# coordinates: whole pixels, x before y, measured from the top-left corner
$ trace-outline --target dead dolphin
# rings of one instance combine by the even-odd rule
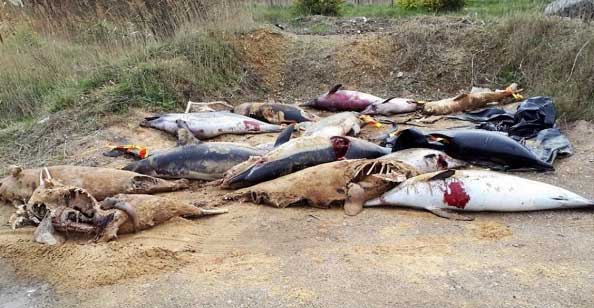
[[[225,200],[240,200],[282,208],[293,205],[304,203],[313,206],[326,208],[335,204],[344,205],[346,214],[355,215],[362,210],[364,202],[378,196],[408,178],[417,175],[418,171],[410,165],[394,160],[385,160],[381,158],[374,160],[367,159],[338,161],[323,164],[296,172],[267,182],[239,190],[226,196]]]
[[[145,159],[131,163],[122,169],[143,174],[163,178],[179,179],[181,178],[199,180],[213,180],[221,178],[226,171],[232,167],[247,160],[251,156],[257,156],[265,154],[265,151],[245,145],[235,143],[221,142],[204,142],[197,144],[191,144],[160,151]]]
[[[234,113],[246,116],[273,124],[285,124],[298,123],[317,120],[317,116],[313,115],[298,107],[293,105],[274,103],[244,103],[234,108]]]
[[[377,102],[385,101],[385,99],[369,94],[357,91],[341,90],[342,84],[337,84],[329,92],[318,97],[302,105],[313,108],[332,111],[363,111],[370,105]]]
[[[489,171],[477,170],[450,170],[421,175],[407,180],[378,198],[366,202],[365,206],[393,205],[427,210],[441,217],[464,220],[472,219],[449,211],[487,211],[508,212],[531,211],[588,207],[594,206],[594,202],[576,194],[559,187],[514,176]]]
[[[512,97],[523,90],[518,90],[518,85],[514,83],[506,89],[502,91],[486,91],[474,93],[464,93],[452,98],[450,98],[438,101],[424,103],[423,112],[430,115],[444,115],[462,111],[471,110],[484,107],[489,103],[502,101],[506,98]]]
[[[283,127],[267,123],[245,116],[228,112],[203,112],[201,113],[173,113],[148,117],[140,124],[143,127],[150,127],[165,131],[171,134],[177,134],[178,126],[177,120],[181,120],[187,123],[190,130],[198,139],[206,139],[225,134],[244,134],[259,133],[280,132]]]
[[[303,136],[322,136],[326,137],[351,135],[355,136],[359,134],[361,129],[361,122],[357,114],[353,112],[343,112],[323,118],[316,122],[311,124],[304,132]]]
[[[249,186],[272,179],[309,167],[338,160],[364,158],[376,158],[388,154],[391,150],[360,139],[349,137],[338,136],[330,137],[310,136],[294,139],[259,158],[254,157],[247,162],[231,169],[223,178],[222,187],[227,188],[239,188]]]
[[[148,175],[163,178],[206,180],[213,180],[220,179],[230,169],[254,156],[261,156],[267,153],[271,149],[257,148],[242,144],[225,142],[204,142],[194,138],[187,128],[187,122],[177,121],[181,128],[178,131],[178,146],[174,148],[157,152],[145,159],[128,164],[122,169]],[[278,137],[273,147],[277,147],[289,141],[295,125],[289,125]]]
[[[406,113],[413,112],[420,108],[420,106],[417,101],[411,99],[399,98],[391,98],[381,102],[377,102],[370,105],[364,110],[360,113],[366,115],[383,115],[388,116],[396,114]]]
[[[145,193],[149,194],[174,191],[184,189],[188,187],[188,180],[181,180],[172,182],[128,171],[113,169],[92,167],[74,166],[53,166],[47,168],[53,177],[65,185],[71,185],[86,189],[96,198],[100,200],[119,193]],[[23,169],[20,167],[15,166],[10,168],[10,175],[0,181],[0,199],[10,202],[19,203],[26,203],[32,195],[34,190],[40,185],[39,175],[42,169],[38,168],[32,169]]]
[[[58,242],[56,232],[94,234],[97,241],[108,241],[117,238],[118,234],[132,233],[150,228],[177,216],[189,218],[226,213],[225,209],[215,209],[211,210],[198,208],[186,202],[148,195],[122,194],[106,198],[101,204],[86,190],[73,186],[66,186],[52,179],[44,180],[42,175],[41,184],[36,190],[26,206],[28,218],[34,218],[41,221],[35,235],[37,241],[52,244]]]
[[[430,148],[443,151],[454,158],[465,160],[476,164],[494,167],[493,165],[501,166],[505,169],[519,169],[554,170],[553,166],[537,158],[530,150],[513,139],[501,133],[481,130],[467,129],[436,131],[425,134],[415,129],[409,129],[399,132],[393,150],[396,151],[407,148],[420,147]]]
[[[403,150],[381,157],[382,160],[399,160],[413,166],[422,173],[427,173],[442,170],[461,168],[468,165],[466,162],[452,158],[444,152],[431,149],[417,148],[412,148]]]

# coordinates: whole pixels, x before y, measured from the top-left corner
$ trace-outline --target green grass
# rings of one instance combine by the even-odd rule
[[[475,14],[484,17],[498,17],[511,15],[542,12],[544,8],[550,1],[548,0],[466,0],[466,5],[462,12],[465,14]]]
[[[499,17],[511,15],[541,12],[550,1],[546,0],[467,0],[463,10],[452,12],[445,12],[437,13],[421,9],[408,10],[401,7],[396,4],[392,5],[388,4],[361,5],[345,4],[341,10],[341,16],[346,17],[356,17],[360,16],[382,18],[398,18],[423,15],[476,15],[482,17]],[[294,19],[299,16],[292,7],[258,5],[251,7],[255,20],[259,22],[282,23],[291,23],[298,26],[298,23]]]
[[[144,106],[155,109],[171,110],[181,105],[191,98],[200,98],[212,95],[229,94],[241,88],[249,78],[235,50],[225,39],[223,32],[183,32],[171,39],[156,43],[128,46],[120,50],[114,50],[108,45],[92,45],[54,39],[46,39],[29,29],[20,29],[16,35],[0,46],[0,52],[3,56],[0,60],[3,71],[0,75],[0,129],[15,121],[19,121],[47,113],[85,105],[102,106],[101,112],[113,112],[124,111],[133,106]]]

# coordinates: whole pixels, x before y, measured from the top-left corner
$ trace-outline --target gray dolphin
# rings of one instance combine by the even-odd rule
[[[228,112],[201,112],[197,113],[173,113],[147,117],[139,126],[154,128],[165,131],[171,134],[176,134],[178,127],[177,120],[185,121],[193,135],[200,139],[206,139],[225,134],[246,134],[276,132],[280,132],[283,128],[280,126],[267,123],[245,116]]]
[[[322,136],[308,136],[291,140],[267,154],[259,158],[254,158],[230,170],[223,178],[222,187],[227,188],[238,188],[250,186],[313,166],[329,162],[346,159],[371,158],[377,158],[390,153],[391,149],[382,147],[361,139],[341,136],[326,137]]]
[[[178,135],[178,146],[171,149],[159,151],[145,159],[131,163],[122,169],[161,178],[180,178],[200,180],[214,180],[222,178],[225,172],[253,156],[260,156],[265,154],[269,151],[262,148],[258,148],[236,143],[222,142],[203,142],[193,137],[191,132],[187,129],[188,125],[186,122],[178,121],[179,128]],[[293,126],[289,126],[284,132],[279,135],[275,146],[281,145],[289,140],[293,131]]]

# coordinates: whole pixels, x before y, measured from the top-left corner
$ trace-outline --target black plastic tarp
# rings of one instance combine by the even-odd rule
[[[507,132],[511,136],[516,136],[524,138],[533,138],[542,130],[554,127],[556,119],[556,109],[553,100],[549,97],[538,96],[530,98],[520,103],[515,113],[508,112],[500,108],[495,107],[467,113],[459,115],[448,116],[448,118],[473,122],[478,124],[477,128],[486,130]]]

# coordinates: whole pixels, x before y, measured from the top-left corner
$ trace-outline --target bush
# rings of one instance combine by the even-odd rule
[[[297,13],[301,15],[317,15],[336,16],[340,15],[340,11],[342,6],[344,2],[343,0],[294,0],[294,6]]]
[[[426,9],[434,11],[459,10],[465,5],[465,0],[398,0],[398,5],[403,8],[411,10],[412,9]]]

